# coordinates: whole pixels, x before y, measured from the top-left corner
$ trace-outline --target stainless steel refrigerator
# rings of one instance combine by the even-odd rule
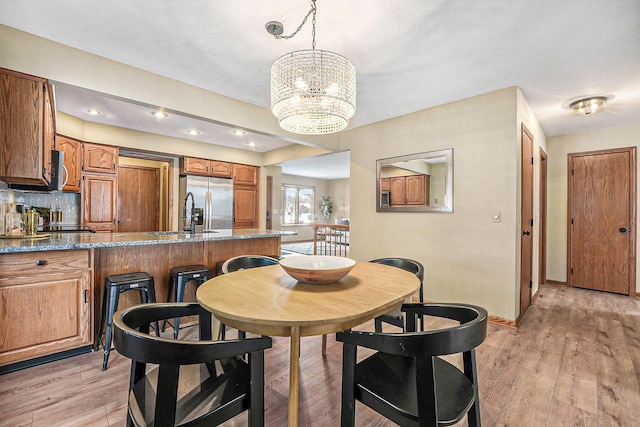
[[[193,203],[196,209],[195,214],[196,232],[200,232],[219,229],[232,229],[233,207],[233,183],[232,179],[191,176],[180,176],[180,214],[186,213],[187,219],[180,218],[180,222],[186,229],[190,228],[193,216],[191,211],[192,203],[191,199],[185,200],[187,196],[189,192],[193,194]],[[186,200],[186,212],[185,209],[185,202]]]

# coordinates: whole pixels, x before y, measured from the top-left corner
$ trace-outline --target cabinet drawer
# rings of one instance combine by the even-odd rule
[[[67,251],[49,251],[8,254],[0,254],[0,279],[18,276],[47,274],[66,271],[81,270],[90,268],[90,254],[89,250],[69,250]]]

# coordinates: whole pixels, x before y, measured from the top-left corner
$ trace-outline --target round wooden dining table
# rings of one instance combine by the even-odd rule
[[[361,324],[399,306],[420,287],[419,279],[413,274],[395,267],[366,262],[357,262],[349,274],[337,282],[319,285],[299,282],[290,276],[278,265],[248,269],[218,276],[207,281],[198,287],[196,296],[199,303],[213,314],[220,322],[243,331],[270,336],[290,336],[290,362],[288,426],[298,426],[299,374],[300,336],[322,335],[346,330]]]

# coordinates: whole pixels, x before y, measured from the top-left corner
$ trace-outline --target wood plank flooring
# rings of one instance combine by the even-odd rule
[[[484,426],[640,426],[640,299],[555,285],[541,286],[538,297],[526,313],[518,331],[490,324],[486,341],[477,350],[482,418]],[[101,371],[101,352],[91,353],[0,376],[0,426],[123,426],[125,422],[129,361],[113,350],[107,371]],[[326,359],[320,355],[321,337],[303,338],[301,363],[300,426],[336,426],[340,423],[341,345],[330,335]],[[288,338],[274,338],[273,348],[266,352],[266,426],[286,426],[288,381]],[[356,421],[358,426],[390,426],[395,425],[358,403]],[[245,426],[247,417],[241,415],[228,422],[225,426]],[[357,329],[373,330],[371,322]]]

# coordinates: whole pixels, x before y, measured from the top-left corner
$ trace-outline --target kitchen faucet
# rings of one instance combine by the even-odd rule
[[[195,203],[194,196],[192,192],[188,192],[185,197],[184,201],[183,216],[183,225],[184,223],[183,230],[188,231],[192,234],[195,234],[195,225],[196,227],[194,215],[195,207]],[[190,223],[190,228],[186,228],[187,212],[187,201],[190,196],[191,198],[191,209],[190,214],[191,212]]]

